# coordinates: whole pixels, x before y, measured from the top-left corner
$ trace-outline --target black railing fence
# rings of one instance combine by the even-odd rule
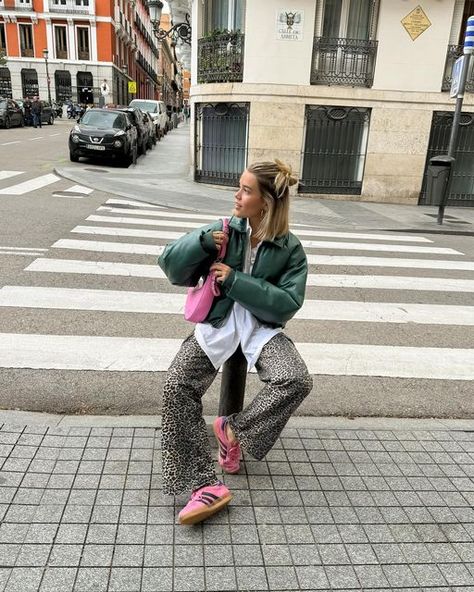
[[[442,84],[442,91],[450,91],[452,80],[452,69],[457,59],[463,55],[463,45],[448,45],[444,74]],[[474,92],[474,62],[471,60],[471,66],[466,85],[466,91],[470,92]]]
[[[311,84],[338,85],[345,85],[371,87],[373,82],[378,42],[374,40],[366,40],[342,38],[335,38],[315,37],[313,45],[313,51],[311,77]]]
[[[225,32],[223,33],[217,33],[198,40],[198,83],[242,82],[243,78],[244,42],[244,35],[239,32]]]

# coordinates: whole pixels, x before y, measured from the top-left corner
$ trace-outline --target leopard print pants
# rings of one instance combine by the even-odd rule
[[[163,458],[163,489],[165,494],[176,495],[218,482],[211,453],[206,425],[202,415],[202,398],[218,373],[192,334],[183,343],[168,372],[163,392],[162,450]],[[256,364],[257,372],[264,386],[247,407],[240,412],[229,416],[229,423],[240,443],[243,450],[260,461],[272,447],[292,414],[312,389],[312,379],[304,362],[290,339],[280,332],[264,346]]]

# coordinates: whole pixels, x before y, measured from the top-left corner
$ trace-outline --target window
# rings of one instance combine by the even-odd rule
[[[57,6],[66,6],[66,0],[53,0],[53,4]]]
[[[38,96],[39,94],[38,77],[36,69],[22,69],[21,71],[22,89],[23,97],[31,97]]]
[[[467,20],[474,12],[474,0],[466,0],[465,2],[463,14],[461,27],[459,39],[459,45],[464,45],[464,39],[466,30]]]
[[[2,52],[6,53],[6,42],[5,25],[2,23],[0,23],[0,52]]]
[[[19,24],[20,45],[22,57],[34,57],[33,36],[32,29],[32,25],[23,24]]]
[[[226,29],[232,31],[243,31],[244,11],[244,0],[210,0],[206,3],[205,14],[205,34],[215,30],[221,30]]]
[[[373,0],[326,0],[324,6],[322,30],[322,37],[327,38],[343,38],[365,40],[369,40],[372,35],[372,24],[375,14],[376,2]]]
[[[59,102],[66,102],[67,100],[72,98],[72,90],[71,75],[69,71],[65,70],[56,70],[54,74],[55,79],[56,99]]]
[[[80,60],[90,60],[89,32],[89,27],[77,27],[77,36],[78,58]]]
[[[61,59],[68,59],[67,34],[67,30],[66,26],[54,26],[54,32],[55,48],[56,58]]]
[[[0,67],[0,96],[11,98],[12,96],[12,90],[11,75],[9,69],[6,67]]]
[[[75,0],[75,5],[78,6],[83,6],[88,7],[89,5],[89,0]]]

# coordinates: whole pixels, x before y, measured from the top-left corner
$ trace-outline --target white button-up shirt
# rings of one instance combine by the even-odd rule
[[[216,328],[208,323],[198,323],[195,328],[195,336],[200,346],[209,358],[216,369],[220,367],[236,350],[239,344],[248,364],[248,370],[252,369],[257,361],[263,347],[268,341],[282,330],[281,328],[273,328],[260,323],[254,315],[240,304],[235,302],[223,326]],[[260,242],[254,249],[250,247],[251,227],[248,225],[247,236],[247,245],[243,271],[245,273],[251,274],[258,250],[261,244]]]

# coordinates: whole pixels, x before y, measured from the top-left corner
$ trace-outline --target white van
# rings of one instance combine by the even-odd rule
[[[130,102],[130,106],[137,107],[143,111],[149,112],[152,117],[155,124],[156,134],[157,139],[161,139],[168,131],[169,127],[169,122],[166,107],[163,101],[148,99],[134,99]]]

